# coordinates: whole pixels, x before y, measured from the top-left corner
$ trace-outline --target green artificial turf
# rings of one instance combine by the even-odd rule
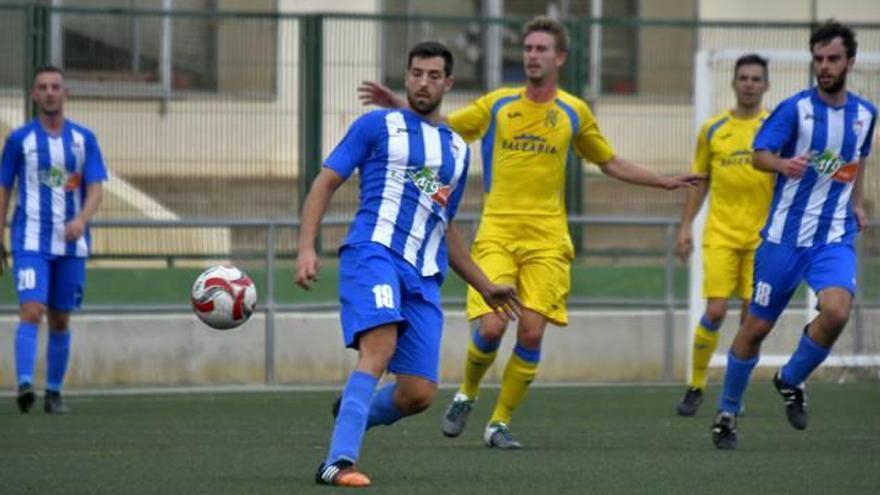
[[[535,387],[515,416],[512,431],[526,448],[518,452],[485,449],[481,441],[482,426],[488,418],[497,390],[486,390],[472,415],[470,428],[456,440],[441,437],[438,421],[451,391],[443,390],[431,410],[388,427],[379,427],[368,432],[359,465],[374,481],[370,493],[433,495],[501,493],[507,494],[616,493],[636,494],[733,493],[875,493],[880,483],[880,390],[875,382],[836,384],[818,383],[811,386],[812,419],[807,431],[795,431],[785,421],[782,403],[766,380],[753,383],[747,397],[747,411],[740,423],[740,449],[720,452],[712,446],[709,429],[717,391],[711,391],[700,413],[694,418],[678,418],[673,411],[682,387],[654,386]],[[73,415],[50,417],[37,408],[29,415],[18,414],[9,395],[0,411],[0,493],[131,494],[261,494],[340,493],[344,490],[313,485],[314,471],[326,453],[332,422],[329,409],[336,392],[292,391],[286,392],[95,396],[69,395]]]

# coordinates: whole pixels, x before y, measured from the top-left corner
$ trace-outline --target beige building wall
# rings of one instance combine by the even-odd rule
[[[679,27],[648,27],[640,30],[638,37],[638,90],[643,93],[690,94],[692,82],[690,74],[695,37],[691,29]],[[693,19],[696,15],[696,3],[689,1],[673,0],[642,1],[640,15],[645,18],[656,19]]]
[[[698,9],[700,19],[705,20],[783,21],[808,22],[812,20],[811,13],[813,0],[698,0],[699,4]],[[865,23],[880,21],[880,3],[875,0],[815,0],[817,19],[835,18],[842,21]]]

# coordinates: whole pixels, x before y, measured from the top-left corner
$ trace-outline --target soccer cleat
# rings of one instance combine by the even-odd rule
[[[346,487],[368,487],[371,483],[370,479],[365,475],[357,470],[352,462],[345,460],[340,460],[330,464],[326,464],[322,463],[317,470],[315,480],[317,484]]]
[[[465,429],[468,417],[473,408],[474,400],[459,392],[455,396],[443,415],[441,429],[444,436],[452,438],[459,436]]]
[[[70,412],[70,410],[64,402],[59,392],[51,391],[47,390],[46,393],[44,405],[44,411],[49,414],[66,414]]]
[[[677,406],[678,415],[683,416],[694,416],[696,413],[703,400],[703,393],[701,389],[693,387],[690,387],[683,398]]]
[[[484,434],[484,441],[486,445],[491,448],[506,449],[514,450],[515,449],[522,449],[522,444],[513,438],[506,423],[490,423],[487,427]]]
[[[19,385],[16,400],[19,410],[24,414],[28,413],[36,400],[36,395],[31,384],[26,382]]]
[[[712,428],[712,437],[715,447],[722,450],[732,450],[736,448],[737,444],[736,415],[725,411],[719,411],[715,417]]]
[[[801,430],[807,429],[809,414],[807,408],[807,396],[803,386],[794,386],[784,383],[781,378],[781,372],[777,371],[773,378],[773,383],[777,391],[784,400],[786,405],[786,412],[787,418],[792,427]]]

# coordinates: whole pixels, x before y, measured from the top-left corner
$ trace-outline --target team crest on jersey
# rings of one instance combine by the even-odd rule
[[[58,167],[52,167],[48,169],[40,170],[40,182],[51,188],[57,188],[62,187],[66,191],[71,191],[75,190],[80,186],[81,180],[81,174],[77,173],[69,173],[65,170]]]
[[[423,167],[420,171],[411,171],[407,172],[407,178],[423,193],[429,196],[435,202],[444,207],[447,205],[449,195],[451,191],[451,186],[442,183],[438,177],[427,167]]]
[[[856,136],[860,136],[861,134],[864,123],[863,120],[855,120],[853,123],[853,131]]]
[[[858,168],[857,162],[844,163],[843,159],[838,155],[830,150],[826,150],[823,152],[812,156],[809,161],[809,165],[817,171],[818,175],[829,176],[834,180],[848,183],[854,181]]]
[[[545,118],[545,125],[552,128],[556,126],[558,119],[559,111],[556,109],[548,109]]]

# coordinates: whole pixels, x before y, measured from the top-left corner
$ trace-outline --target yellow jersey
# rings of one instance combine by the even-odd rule
[[[614,151],[600,131],[593,115],[585,102],[561,90],[557,90],[557,97],[546,103],[536,103],[525,97],[525,87],[500,89],[487,94],[448,116],[448,125],[467,141],[472,141],[482,136],[483,173],[485,197],[483,216],[504,215],[552,216],[565,219],[566,214],[564,197],[566,160],[571,147],[581,157],[600,165],[614,157]]]
[[[767,218],[774,185],[774,175],[755,169],[752,164],[752,142],[768,114],[765,110],[753,118],[743,119],[735,117],[731,111],[726,111],[705,122],[698,137],[693,172],[709,176],[709,210],[704,232],[703,245],[743,249],[755,249],[760,241],[759,233]]]

